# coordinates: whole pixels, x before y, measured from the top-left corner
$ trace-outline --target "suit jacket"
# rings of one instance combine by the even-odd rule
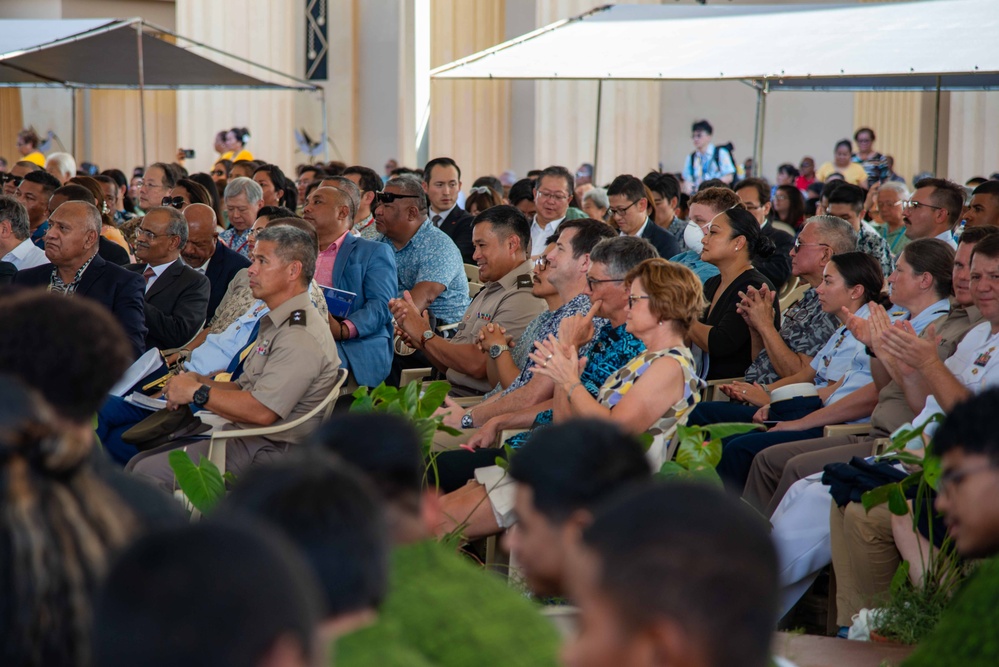
[[[761,233],[772,240],[776,247],[776,251],[768,258],[753,258],[752,262],[754,267],[767,278],[779,292],[791,275],[791,259],[789,254],[794,243],[793,237],[784,231],[775,228],[769,223],[761,228]]]
[[[357,294],[347,318],[357,329],[357,337],[336,342],[342,365],[352,371],[357,384],[373,387],[381,383],[389,374],[393,357],[393,341],[392,318],[387,301],[397,296],[398,282],[394,253],[388,244],[368,240],[348,234],[336,256],[333,269],[333,287]]]
[[[116,243],[100,235],[98,242],[98,253],[104,260],[117,265],[122,266],[129,264],[130,259],[127,251]]]
[[[109,262],[98,255],[93,258],[83,275],[75,294],[98,301],[111,311],[123,327],[132,345],[136,359],[146,350],[145,341],[147,331],[143,295],[145,284],[141,276]],[[49,263],[34,268],[18,271],[13,283],[28,286],[49,286],[53,265]]]
[[[439,228],[448,235],[459,249],[464,263],[475,264],[473,257],[474,249],[472,241],[472,221],[474,217],[459,206],[455,206],[441,224]],[[430,218],[434,217],[431,211]]]
[[[641,236],[652,244],[658,252],[660,257],[668,260],[681,252],[679,244],[674,236],[664,229],[660,227],[653,221],[649,219]]]
[[[191,268],[178,257],[157,279],[145,295],[145,319],[148,329],[146,348],[156,347],[162,350],[181,347],[196,335],[205,322],[210,289],[208,279],[199,272]],[[141,275],[146,270],[147,263],[133,263],[124,268]]]
[[[215,252],[211,258],[204,274],[210,282],[210,293],[207,311],[206,321],[210,321],[213,317],[226,292],[231,281],[240,269],[248,267],[251,263],[249,259],[225,246],[221,241],[217,241]]]

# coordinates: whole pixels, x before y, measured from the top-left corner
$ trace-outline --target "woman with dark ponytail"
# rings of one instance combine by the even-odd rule
[[[709,305],[700,321],[693,323],[690,332],[691,341],[704,352],[708,361],[706,380],[742,377],[752,360],[752,346],[749,327],[737,310],[741,292],[746,293],[750,287],[757,289],[765,285],[773,292],[775,287],[752,264],[754,258],[769,258],[775,251],[775,246],[769,238],[761,234],[759,225],[755,217],[740,205],[721,212],[712,220],[702,241],[701,259],[716,266],[721,274],[704,282],[704,293]],[[780,317],[778,303],[774,302],[774,325],[779,329]]]

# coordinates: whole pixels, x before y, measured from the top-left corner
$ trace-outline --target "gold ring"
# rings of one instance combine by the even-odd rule
[[[543,364],[543,368],[547,368],[547,363],[548,365],[547,359]]]
[[[745,395],[747,392],[747,390],[743,390],[742,393],[743,394]]]

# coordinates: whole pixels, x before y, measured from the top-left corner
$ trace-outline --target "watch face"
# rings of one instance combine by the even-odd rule
[[[433,338],[434,334],[433,331],[428,329],[428,330],[424,332],[422,336],[424,340],[428,340],[432,338]]]
[[[502,350],[501,346],[497,344],[493,344],[489,349],[489,353],[491,358],[495,359],[501,354]]]

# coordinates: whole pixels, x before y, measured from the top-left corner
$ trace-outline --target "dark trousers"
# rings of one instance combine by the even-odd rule
[[[495,465],[497,457],[506,459],[505,449],[491,448],[484,448],[473,451],[462,449],[451,450],[443,452],[431,457],[427,464],[428,481],[430,486],[439,485],[440,491],[444,493],[449,493],[460,488],[473,478],[476,469]]]

